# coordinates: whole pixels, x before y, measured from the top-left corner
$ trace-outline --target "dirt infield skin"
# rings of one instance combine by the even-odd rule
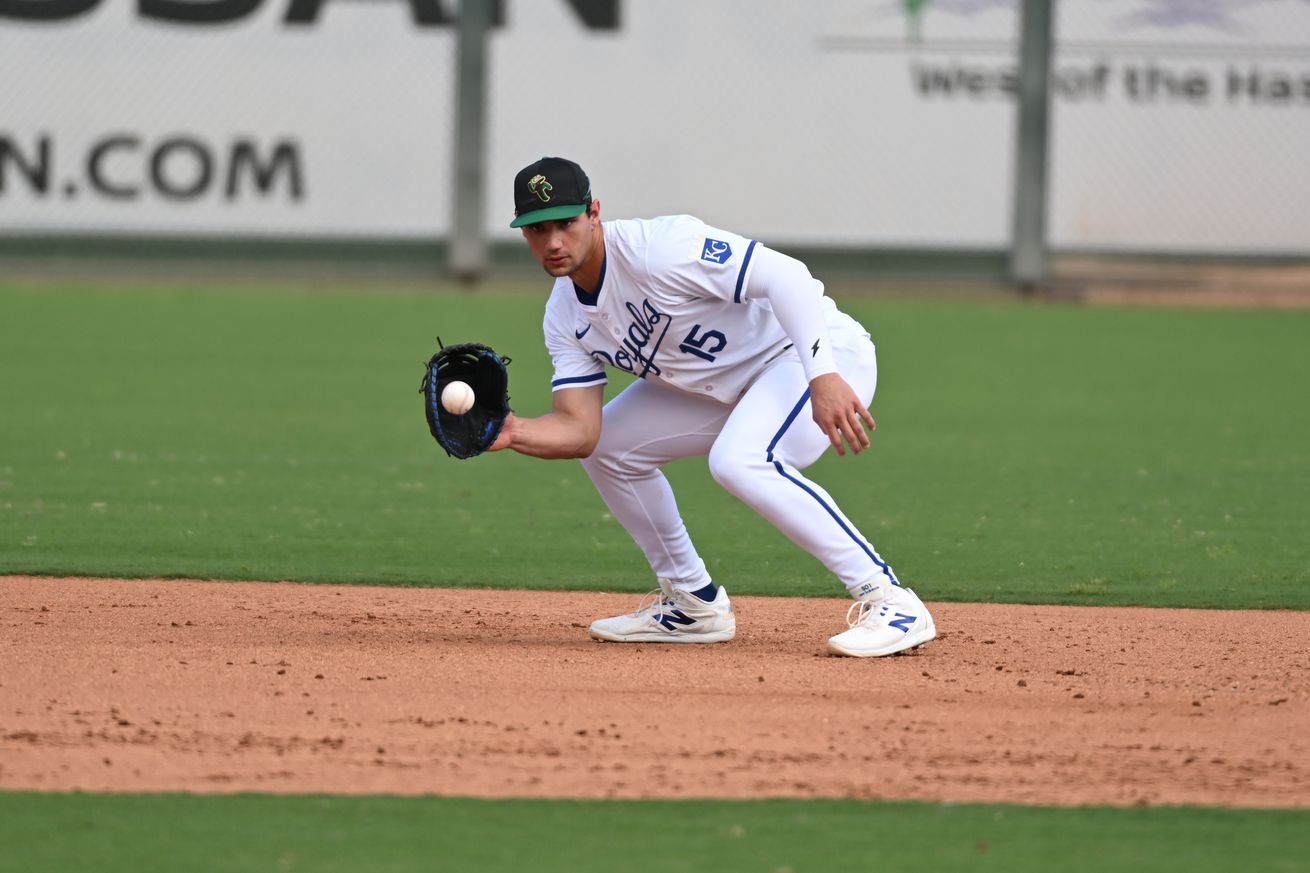
[[[679,798],[825,797],[1072,804],[1189,804],[1310,808],[1310,613],[1048,607],[931,603],[941,636],[913,653],[873,660],[834,659],[823,654],[825,638],[844,627],[845,600],[737,597],[738,639],[715,646],[622,645],[591,642],[584,631],[591,618],[632,609],[631,595],[377,588],[317,585],[0,577],[0,790],[442,794],[492,797]]]

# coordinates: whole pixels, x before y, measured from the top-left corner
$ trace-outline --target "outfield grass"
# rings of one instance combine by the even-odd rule
[[[578,464],[505,455],[458,462],[446,458],[427,435],[417,388],[435,338],[487,341],[512,355],[512,403],[524,415],[548,408],[549,362],[541,343],[541,293],[324,293],[214,289],[0,288],[0,572],[637,590],[652,585],[638,551],[604,509]],[[857,458],[824,458],[813,471],[909,583],[930,600],[1310,608],[1310,405],[1301,400],[1310,363],[1310,313],[1081,308],[1062,305],[846,299],[842,305],[872,328],[881,354],[875,449]],[[690,530],[718,579],[740,594],[841,594],[822,567],[715,486],[698,458],[669,469]]]
[[[813,801],[691,802],[491,801],[450,798],[225,796],[0,794],[0,873],[95,870],[99,873],[173,873],[177,870],[376,872],[425,870],[489,873],[738,871],[830,873],[909,870],[1026,873],[1132,871],[1214,873],[1306,870],[1310,836],[1305,812],[1169,808],[1113,809]]]
[[[296,293],[288,290],[0,288],[0,572],[636,590],[651,585],[636,548],[609,517],[577,464],[499,455],[461,463],[446,459],[427,434],[416,388],[434,337],[484,340],[511,354],[513,405],[525,415],[546,410],[550,367],[540,340],[542,294]],[[1305,446],[1310,407],[1298,399],[1309,362],[1306,314],[1094,309],[991,302],[934,303],[863,299],[843,303],[875,331],[882,364],[874,451],[857,458],[825,458],[813,472],[928,600],[1299,608],[1310,606],[1310,463]],[[602,803],[421,798],[49,794],[0,792],[0,871],[312,870],[645,871],[1158,871],[1301,871],[1310,852],[1305,811],[1065,808],[816,801]],[[742,594],[840,594],[821,567],[716,487],[698,459],[670,468],[689,525],[716,576]]]

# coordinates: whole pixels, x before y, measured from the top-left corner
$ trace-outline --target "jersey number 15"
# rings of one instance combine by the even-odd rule
[[[712,363],[718,354],[726,347],[726,337],[722,332],[715,330],[708,330],[700,333],[701,325],[696,323],[679,346],[682,352],[694,355]]]

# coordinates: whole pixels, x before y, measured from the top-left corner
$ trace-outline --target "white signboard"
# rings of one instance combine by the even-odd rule
[[[1009,238],[1019,0],[534,0],[498,2],[489,54],[488,232],[508,239],[514,171],[543,154],[566,154],[587,167],[607,217],[689,212],[718,225],[773,242],[851,247],[1002,248]],[[0,233],[435,238],[450,228],[456,3],[433,0],[0,0]],[[1310,2],[1301,0],[1065,0],[1058,4],[1049,222],[1053,244],[1065,249],[1310,253],[1310,160]]]
[[[449,26],[418,26],[403,3],[309,3],[233,0],[182,3],[177,0],[0,0],[0,68],[0,184],[0,227],[132,233],[435,235],[446,229],[446,170],[450,162],[453,32]],[[14,20],[14,12],[41,5],[88,8],[78,15],[54,20]],[[191,21],[158,17],[177,6],[245,14],[229,20]],[[315,13],[309,21],[287,21],[297,5]]]

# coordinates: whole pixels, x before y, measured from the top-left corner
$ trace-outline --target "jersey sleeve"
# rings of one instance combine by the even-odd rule
[[[674,295],[688,297],[709,297],[733,303],[742,303],[747,299],[749,279],[758,242],[734,233],[712,227],[690,216],[675,216],[653,233],[647,249],[646,268],[650,277]]]
[[[570,318],[571,312],[556,292],[548,303],[543,324],[545,344],[553,362],[552,391],[578,387],[588,387],[606,384],[608,380],[603,364],[595,359],[581,344],[576,335],[578,329]]]
[[[832,304],[825,298],[823,284],[812,276],[807,267],[801,261],[760,245],[757,253],[755,267],[748,281],[748,292],[751,297],[768,300],[774,316],[797,349],[808,380],[837,371],[827,320],[828,309]]]

